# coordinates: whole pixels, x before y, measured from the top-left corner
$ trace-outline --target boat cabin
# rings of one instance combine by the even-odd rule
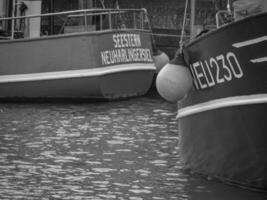
[[[187,13],[188,15],[190,14],[190,37],[191,39],[195,37],[203,32],[215,29],[220,27],[233,21],[239,20],[246,17],[263,12],[267,11],[267,0],[185,0],[189,1],[190,7],[190,13]]]
[[[37,0],[0,0],[0,39],[9,39],[30,38],[53,35],[93,31],[101,31],[111,29],[128,28],[149,29],[148,20],[146,10],[134,9],[117,9],[116,0],[114,5],[109,5],[109,8],[106,8],[104,0],[80,0],[76,1],[70,0],[51,0],[47,1]]]

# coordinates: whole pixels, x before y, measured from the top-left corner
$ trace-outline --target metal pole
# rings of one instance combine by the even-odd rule
[[[112,29],[112,20],[110,10],[109,13],[109,29]],[[101,16],[102,16],[102,15],[101,14]]]
[[[13,0],[12,3],[12,14],[11,29],[11,39],[14,39],[14,35],[15,21],[14,16],[15,18],[15,8],[16,0]]]
[[[191,12],[190,27],[190,40],[193,36],[194,31],[195,19],[195,0],[191,0]]]
[[[100,15],[100,30],[104,29],[103,28],[103,23],[102,16],[104,15]]]
[[[53,36],[54,32],[54,16],[50,16],[49,18],[50,22],[50,34],[52,34]],[[50,4],[49,11],[50,13],[54,12],[54,1],[52,0],[50,0]]]
[[[84,21],[85,25],[85,31],[88,31],[88,26],[87,17],[86,13],[87,14],[85,10],[84,12],[84,17],[85,23]]]
[[[133,12],[133,17],[134,29],[136,29],[137,28],[136,23],[136,12]]]

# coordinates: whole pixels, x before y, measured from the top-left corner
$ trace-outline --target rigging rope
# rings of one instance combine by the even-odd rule
[[[183,43],[184,34],[185,28],[186,17],[187,13],[188,5],[188,0],[184,0],[187,2],[185,2],[185,6],[184,15],[182,28],[181,33],[180,42],[179,40],[180,53],[182,53]]]

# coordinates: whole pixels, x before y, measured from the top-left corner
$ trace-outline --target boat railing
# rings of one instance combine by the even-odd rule
[[[146,9],[84,9],[86,10],[66,11],[64,12],[50,13],[22,16],[6,17],[0,18],[0,39],[16,39],[38,37],[43,37],[53,35],[58,35],[74,33],[93,32],[108,30],[125,29],[150,30],[150,26],[148,18]]]
[[[232,12],[231,12],[228,10],[221,10],[217,12],[216,15],[216,27],[218,28],[229,23],[233,21],[233,16]]]

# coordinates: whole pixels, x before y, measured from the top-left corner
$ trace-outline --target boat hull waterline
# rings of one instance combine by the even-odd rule
[[[116,99],[142,95],[148,91],[152,83],[156,68],[153,63],[150,36],[149,31],[125,30],[117,30],[115,31],[102,31],[95,33],[81,33],[26,39],[0,41],[0,99],[21,98],[86,98],[109,99]]]
[[[183,100],[179,102],[178,112],[181,155],[186,167],[197,173],[203,174],[212,177],[218,178],[224,181],[253,189],[267,190],[267,126],[266,122],[267,100],[267,13],[263,13],[229,24],[196,39],[184,47],[184,56],[187,66],[190,66],[190,70],[194,79],[194,87]]]

